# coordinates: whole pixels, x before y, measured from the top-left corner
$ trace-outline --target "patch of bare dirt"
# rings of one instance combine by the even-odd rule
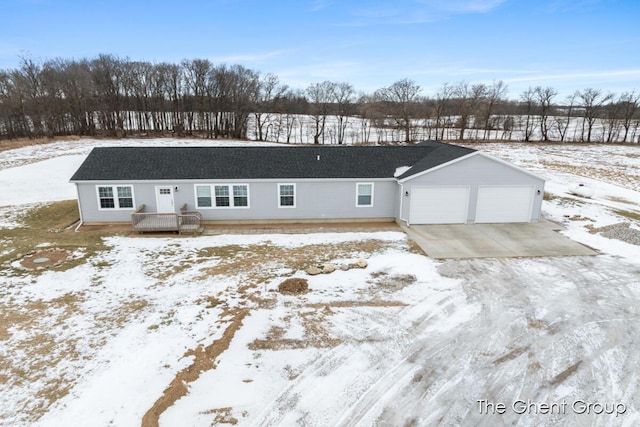
[[[215,415],[212,425],[218,425],[223,424],[236,425],[239,420],[231,415],[232,409],[231,407],[225,407],[223,408],[217,408],[202,412],[203,414],[208,415]]]
[[[28,413],[28,421],[35,421],[46,412],[51,404],[66,395],[74,384],[77,378],[66,375],[49,376],[49,370],[60,363],[79,360],[82,345],[78,339],[60,340],[59,336],[50,331],[54,328],[64,326],[68,319],[79,311],[81,302],[84,301],[84,295],[77,293],[69,293],[48,301],[36,300],[20,305],[15,305],[10,301],[6,304],[0,304],[0,340],[11,340],[12,356],[0,358],[0,384],[20,386],[41,381],[42,387],[24,404],[23,411]],[[14,333],[21,337],[16,340]]]
[[[178,373],[163,393],[163,394],[145,414],[142,419],[141,427],[155,427],[159,425],[159,419],[163,412],[188,393],[188,384],[197,380],[201,373],[216,368],[216,358],[228,348],[235,334],[240,328],[244,319],[249,313],[249,309],[237,309],[227,328],[220,339],[214,341],[209,345],[205,347],[201,345],[195,349],[186,352],[184,357],[194,356],[193,363]]]
[[[516,358],[524,353],[529,350],[530,346],[526,346],[524,347],[520,347],[513,350],[493,361],[494,365],[497,365]]]
[[[372,280],[368,281],[371,283],[378,289],[382,289],[391,292],[395,292],[418,281],[415,275],[405,274],[395,274],[391,275],[382,271],[371,274]]]
[[[289,278],[284,281],[278,286],[278,292],[282,294],[289,295],[297,295],[304,294],[309,292],[309,288],[307,279],[301,278]]]
[[[566,369],[557,375],[551,380],[550,385],[553,386],[557,385],[563,382],[574,373],[578,370],[579,366],[582,364],[582,360],[579,360],[578,362],[570,366]]]
[[[319,265],[327,263],[340,258],[357,258],[373,253],[379,252],[398,244],[397,242],[390,242],[374,239],[363,241],[345,242],[338,245],[332,244],[325,244],[307,245],[293,248],[279,247],[268,243],[244,246],[232,245],[202,249],[198,253],[198,257],[203,259],[218,258],[220,262],[216,266],[202,269],[203,276],[244,273],[248,283],[260,283],[273,278],[277,275],[270,276],[265,275],[264,265],[272,265],[276,268],[289,268],[295,271],[304,271],[308,266],[310,260]]]
[[[330,348],[339,345],[342,341],[338,339],[331,337],[328,331],[325,327],[328,321],[328,317],[334,313],[327,307],[314,307],[314,310],[301,311],[300,309],[294,311],[295,317],[299,319],[305,331],[304,338],[298,339],[284,338],[286,328],[290,325],[293,315],[284,317],[285,326],[272,326],[264,339],[256,339],[248,345],[250,350],[267,350],[296,349],[313,347],[316,348]]]

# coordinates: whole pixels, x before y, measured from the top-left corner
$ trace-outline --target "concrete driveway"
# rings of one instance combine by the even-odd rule
[[[597,252],[562,235],[558,231],[562,229],[560,225],[547,220],[543,219],[535,223],[426,225],[413,225],[409,227],[402,226],[405,231],[425,252],[428,256],[438,259],[490,258],[511,257],[562,256],[580,256],[597,255]]]

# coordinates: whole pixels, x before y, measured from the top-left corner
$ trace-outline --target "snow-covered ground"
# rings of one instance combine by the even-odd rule
[[[631,230],[640,230],[634,215],[640,214],[640,149],[618,146],[565,146],[485,144],[476,147],[536,172],[547,179],[544,216],[566,226],[565,235],[601,251],[597,257],[576,257],[435,261],[412,251],[402,232],[324,233],[305,235],[230,235],[189,238],[107,237],[108,248],[70,269],[33,274],[2,265],[0,279],[0,425],[107,426],[152,425],[156,419],[162,426],[257,425],[448,425],[560,425],[631,426],[640,424],[640,329],[640,246],[605,237],[593,229],[622,222],[632,223]],[[80,140],[0,152],[0,204],[2,227],[21,227],[19,214],[37,203],[74,198],[74,190],[67,180],[93,145],[212,144],[204,141],[171,140],[111,141]],[[303,266],[326,261],[347,262],[366,257],[369,267],[310,277]],[[296,297],[279,294],[276,287],[288,277],[308,278],[311,292]],[[591,200],[572,195],[568,188],[580,182],[596,190]]]

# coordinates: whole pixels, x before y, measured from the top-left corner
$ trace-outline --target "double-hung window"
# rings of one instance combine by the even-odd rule
[[[214,185],[215,193],[215,207],[230,207],[231,205],[229,193],[229,185]]]
[[[97,187],[99,209],[130,209],[134,207],[133,191],[132,186],[126,185],[101,185]]]
[[[249,190],[247,184],[217,184],[213,185],[195,185],[196,197],[196,208],[249,208]]]
[[[296,188],[295,184],[279,184],[278,187],[279,196],[278,201],[278,206],[285,208],[294,208],[296,205],[296,199],[295,201],[296,193]]]
[[[211,187],[207,185],[203,185],[201,186],[196,186],[196,207],[201,208],[212,207]]]
[[[358,183],[357,185],[356,206],[361,207],[373,207],[374,183]]]
[[[233,205],[236,207],[248,207],[248,187],[245,185],[233,185]]]

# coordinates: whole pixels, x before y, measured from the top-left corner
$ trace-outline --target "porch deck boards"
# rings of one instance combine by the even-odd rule
[[[131,216],[133,231],[138,233],[149,232],[168,232],[191,233],[198,233],[202,232],[201,222],[202,218],[200,212],[186,212],[186,208],[181,209],[182,214],[170,213],[144,213],[145,205],[141,205]]]
[[[149,231],[179,231],[179,226],[178,215],[174,214],[158,214],[146,213],[144,214],[132,214],[136,216],[132,220],[132,222],[134,231],[140,232]]]

